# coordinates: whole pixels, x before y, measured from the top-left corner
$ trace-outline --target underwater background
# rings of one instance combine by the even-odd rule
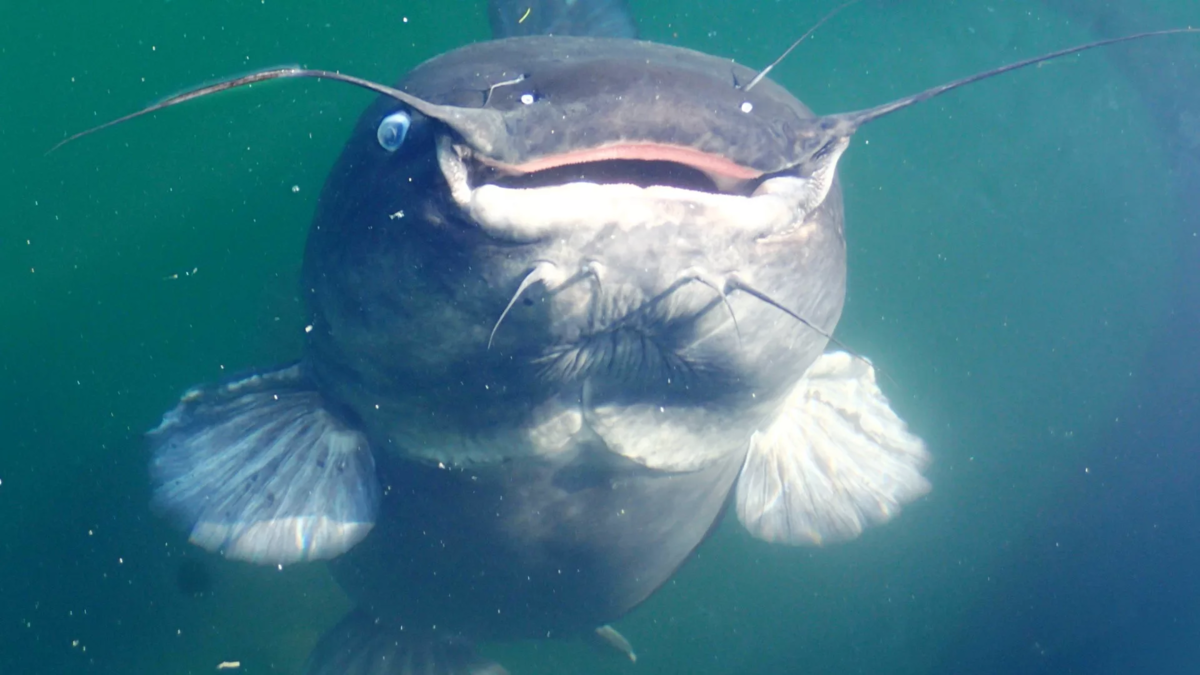
[[[1200,37],[1189,34],[1090,52],[981,83],[873,123],[858,133],[841,164],[849,253],[849,295],[837,336],[887,372],[880,386],[934,455],[932,494],[854,542],[820,549],[776,547],[751,539],[732,518],[665,587],[617,625],[639,652],[636,665],[580,642],[481,645],[513,673],[1200,673]],[[229,563],[187,544],[185,536],[151,515],[143,433],[193,384],[299,355],[305,321],[296,289],[304,236],[324,177],[370,94],[330,82],[280,81],[215,96],[138,120],[45,154],[61,138],[199,83],[270,66],[298,63],[390,82],[424,59],[489,35],[483,0],[367,0],[61,1],[3,0],[0,17],[0,673],[212,673],[222,661],[240,661],[242,673],[298,673],[312,642],[350,606],[319,563],[276,569]],[[1004,63],[1099,37],[1200,23],[1195,0],[869,0],[840,14],[772,73],[817,113],[860,109]],[[633,0],[642,36],[764,66],[839,0]]]

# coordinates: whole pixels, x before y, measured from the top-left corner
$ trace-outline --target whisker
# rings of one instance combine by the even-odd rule
[[[742,291],[779,310],[798,321],[848,353],[853,357],[862,361],[873,368],[877,372],[881,373],[891,382],[898,385],[885,370],[876,366],[868,359],[829,333],[816,326],[812,323],[764,293],[758,290],[736,277],[730,277],[726,282],[729,289]]]
[[[708,287],[717,293],[728,312],[731,318],[739,344],[742,342],[742,336],[738,322],[732,306],[725,291],[725,285],[719,284],[707,274],[700,272],[695,272],[682,279],[687,282],[697,282]]]
[[[516,302],[529,287],[536,283],[546,281],[557,271],[557,267],[551,262],[539,262],[523,280],[495,324],[489,337],[487,349],[491,348],[496,333],[502,322]]]

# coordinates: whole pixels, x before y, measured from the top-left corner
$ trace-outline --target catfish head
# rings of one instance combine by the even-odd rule
[[[467,46],[420,64],[393,89],[337,73],[291,68],[256,73],[184,94],[118,121],[216,91],[276,77],[318,77],[346,81],[385,94],[364,113],[325,185],[309,237],[303,276],[311,320],[306,364],[322,387],[371,429],[414,454],[457,461],[552,453],[590,441],[657,468],[692,469],[739,450],[826,347],[843,308],[846,270],[842,200],[835,169],[854,132],[866,122],[986,77],[1106,44],[1192,29],[1179,29],[1099,41],[1004,66],[864,111],[817,116],[784,89],[727,60],[672,46],[607,38],[521,37]]]
[[[422,389],[455,379],[531,393],[586,387],[594,401],[653,398],[655,403],[751,400],[792,384],[822,350],[843,306],[845,275],[842,206],[833,171],[849,137],[830,140],[821,120],[782,88],[768,82],[748,93],[732,85],[752,79],[755,72],[715,57],[664,45],[615,39],[531,37],[476,44],[433,59],[411,72],[397,88],[440,107],[432,114],[386,97],[365,112],[327,184],[310,238],[306,272],[314,313],[314,344],[322,353],[368,355],[361,370],[391,385],[418,382]],[[734,292],[742,285],[756,289],[810,322],[816,330],[753,296]]]

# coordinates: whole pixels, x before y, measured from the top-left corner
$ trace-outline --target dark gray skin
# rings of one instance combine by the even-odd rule
[[[394,156],[381,149],[374,137],[379,120],[401,105],[383,99],[364,114],[324,190],[309,239],[304,276],[314,323],[307,356],[324,388],[335,391],[379,437],[408,432],[414,417],[436,432],[456,435],[491,434],[494,427],[527,426],[546,404],[576,407],[586,381],[594,408],[607,403],[694,408],[736,417],[795,382],[825,345],[826,337],[751,296],[733,294],[725,307],[718,292],[702,283],[685,283],[692,269],[721,279],[736,273],[825,332],[832,330],[843,305],[845,271],[841,198],[836,189],[800,226],[798,210],[781,198],[783,223],[719,221],[705,203],[685,198],[686,216],[664,212],[656,223],[591,222],[554,208],[550,225],[530,234],[481,222],[451,200],[433,148],[440,138],[458,140],[450,130],[428,119]],[[489,107],[514,112],[515,135],[530,146],[514,163],[563,151],[557,137],[586,126],[591,146],[637,141],[698,147],[710,153],[726,152],[748,166],[776,166],[794,139],[784,136],[752,163],[736,139],[762,129],[811,126],[814,116],[781,88],[764,85],[747,96],[729,87],[727,73],[751,77],[753,72],[696,52],[647,43],[622,44],[618,50],[591,38],[523,38],[467,47],[421,65],[402,85],[425,99],[472,98],[479,104],[488,84],[530,72],[526,84],[495,90]],[[489,348],[489,335],[519,285],[539,261],[550,261],[560,269],[558,286],[534,285],[506,316]],[[522,126],[535,106],[548,119],[576,109],[561,135],[543,132],[548,152],[526,137]],[[666,65],[659,79],[681,86],[644,86],[645,60],[666,58],[692,66],[676,78]],[[624,82],[623,104],[634,112],[616,116],[594,99],[613,99]],[[543,98],[529,107],[517,100],[525,91],[540,91]],[[635,181],[642,166],[625,164],[619,179]],[[756,105],[753,121],[738,108],[747,97]],[[678,125],[670,120],[704,117],[704,125]],[[571,48],[581,52],[562,65],[556,56]],[[463,452],[429,458],[463,462]],[[600,281],[587,269],[590,262],[602,267]],[[727,196],[736,209],[751,200]]]
[[[497,470],[444,470],[404,460],[382,459],[380,477],[391,488],[372,533],[348,552],[329,564],[342,588],[371,616],[406,626],[406,631],[465,635],[480,639],[527,639],[584,635],[628,612],[668,579],[702,541],[723,510],[729,489],[740,467],[740,456],[685,475],[646,470],[638,466],[596,467],[579,460],[555,464],[516,460]]]
[[[719,219],[701,202],[682,216],[667,208],[654,223],[569,220],[528,233],[481,222],[454,199],[437,155],[438,142],[467,145],[453,130],[433,119],[416,120],[401,150],[389,154],[375,139],[380,120],[405,105],[384,97],[364,113],[325,187],[309,238],[303,275],[313,324],[305,359],[324,396],[344,407],[368,433],[384,485],[391,487],[372,535],[333,564],[340,580],[364,607],[415,625],[449,625],[475,635],[536,636],[592,629],[625,613],[671,576],[717,520],[744,457],[747,438],[825,346],[825,336],[749,294],[722,294],[689,276],[724,278],[736,274],[828,333],[842,310],[845,276],[842,204],[837,188],[806,218],[772,223]],[[816,117],[785,90],[767,81],[748,94],[731,87],[733,77],[748,82],[755,73],[718,58],[668,46],[585,38],[523,38],[473,45],[434,59],[410,72],[398,88],[437,105],[488,107],[505,115],[512,165],[581,148],[636,143],[692,148],[765,174],[800,177],[806,167],[785,168]],[[624,181],[643,179],[717,190],[703,173],[680,165],[579,165],[542,178],[514,179],[468,161],[471,187],[485,183],[549,185],[615,172]],[[488,343],[493,327],[522,281],[543,260],[560,270],[555,283],[528,287]],[[569,430],[550,447],[532,447],[520,434],[554,416],[570,417]],[[740,204],[767,179],[731,180],[729,200]],[[489,86],[521,75],[525,81],[487,93]],[[647,435],[666,447],[641,448],[636,442]],[[532,91],[539,99],[529,106],[519,99]]]

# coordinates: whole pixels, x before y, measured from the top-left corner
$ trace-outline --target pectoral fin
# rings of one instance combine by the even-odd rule
[[[257,374],[222,385],[195,389],[184,395],[179,403],[148,436],[154,454],[151,466],[155,506],[188,528],[192,543],[230,558],[270,565],[335,557],[361,540],[373,526],[380,496],[373,458],[365,436],[325,407],[322,398],[297,365],[286,369]]]
[[[900,510],[900,506],[925,494],[931,486],[921,473],[930,460],[922,440],[910,433],[892,409],[876,384],[874,370],[869,363],[840,351],[822,355],[793,389],[776,418],[753,437],[737,486],[737,510],[740,521],[755,537],[771,542],[791,544],[818,544],[853,539],[868,525],[886,522]]]

